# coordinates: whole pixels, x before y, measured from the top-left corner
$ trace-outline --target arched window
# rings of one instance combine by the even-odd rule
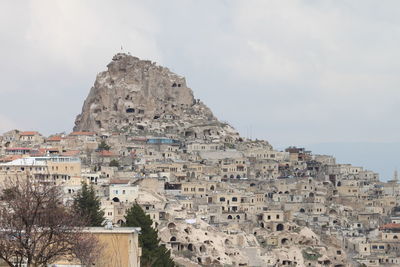
[[[337,215],[337,211],[333,209],[329,211],[329,215]]]
[[[171,229],[173,229],[177,226],[172,222],[168,224],[168,228]]]

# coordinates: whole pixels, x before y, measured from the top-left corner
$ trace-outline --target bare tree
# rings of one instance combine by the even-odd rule
[[[76,257],[76,259],[80,261],[80,263],[84,266],[89,266],[98,261],[99,256],[101,251],[104,247],[104,245],[102,244],[90,234],[88,233],[82,233],[79,237],[79,242],[75,242],[74,246],[71,247],[72,254]]]
[[[67,207],[62,204],[62,194],[60,188],[48,182],[39,182],[29,177],[24,178],[19,178],[8,181],[6,186],[3,186],[0,191],[0,259],[3,259],[9,266],[16,267],[26,263],[26,267],[41,266],[45,266],[61,259],[66,260],[79,259],[84,265],[89,264],[93,257],[97,252],[97,241],[91,234],[82,232],[83,228],[84,222]]]

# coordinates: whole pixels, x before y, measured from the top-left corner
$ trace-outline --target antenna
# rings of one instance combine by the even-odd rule
[[[393,180],[397,182],[396,183],[398,182],[398,173],[397,168],[394,172]]]

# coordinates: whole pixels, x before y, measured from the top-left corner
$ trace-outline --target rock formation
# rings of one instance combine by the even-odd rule
[[[236,140],[239,136],[236,131],[228,124],[219,122],[212,113],[210,109],[199,100],[194,98],[192,90],[187,87],[185,78],[173,73],[167,68],[157,65],[153,62],[137,58],[123,53],[120,53],[114,56],[106,71],[99,73],[94,84],[83,106],[82,113],[76,117],[74,131],[93,131],[102,133],[123,132],[131,134],[167,136],[178,136],[187,138],[216,139],[232,138]]]

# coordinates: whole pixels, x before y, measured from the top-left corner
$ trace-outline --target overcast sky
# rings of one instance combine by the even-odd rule
[[[97,73],[104,70],[114,54],[123,46],[124,50],[143,59],[151,59],[186,77],[188,85],[193,89],[196,98],[203,100],[221,120],[228,121],[244,135],[266,139],[276,146],[330,142],[399,142],[400,86],[400,1],[381,0],[315,1],[311,0],[271,1],[266,0],[154,1],[92,1],[70,0],[29,1],[1,0],[0,5],[0,133],[15,128],[23,130],[37,130],[45,134],[65,131],[70,132]]]

